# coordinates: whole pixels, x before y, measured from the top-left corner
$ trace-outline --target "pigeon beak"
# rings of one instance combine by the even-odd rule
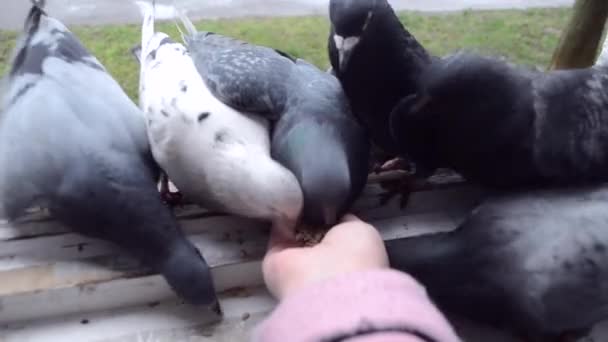
[[[334,226],[337,222],[337,211],[335,207],[325,207],[323,211],[323,217],[325,225],[330,226]]]
[[[358,44],[361,38],[355,36],[344,38],[340,36],[336,35],[334,38],[335,44],[338,51],[338,68],[340,73],[344,72],[348,66],[353,52],[355,48]]]

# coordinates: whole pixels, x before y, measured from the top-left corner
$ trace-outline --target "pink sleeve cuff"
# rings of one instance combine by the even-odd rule
[[[354,337],[348,341],[367,342],[378,341],[421,342],[456,342],[460,340],[444,317],[431,302],[422,286],[407,274],[391,270],[376,270],[345,275],[310,286],[289,297],[285,298],[265,321],[255,330],[253,342],[284,342],[325,341],[338,340],[342,337]],[[384,333],[372,333],[380,330]]]

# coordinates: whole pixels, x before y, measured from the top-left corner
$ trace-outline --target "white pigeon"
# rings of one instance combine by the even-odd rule
[[[269,121],[257,115],[236,111],[213,96],[198,72],[185,46],[172,40],[167,34],[155,31],[155,5],[147,2],[138,2],[143,11],[142,39],[139,59],[141,67],[140,78],[140,106],[147,116],[148,135],[154,157],[178,189],[187,197],[206,208],[240,216],[271,221],[275,230],[292,237],[303,206],[302,192],[295,175],[270,157],[270,142]]]

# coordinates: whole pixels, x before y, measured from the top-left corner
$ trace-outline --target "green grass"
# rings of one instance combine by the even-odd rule
[[[547,65],[556,46],[562,29],[566,24],[570,14],[570,9],[536,9],[524,11],[470,11],[458,13],[433,15],[412,13],[402,13],[400,16],[405,25],[418,39],[428,49],[434,54],[441,55],[463,48],[496,55],[506,56],[519,63],[543,66]],[[294,18],[256,18],[233,20],[201,21],[196,24],[198,28],[237,37],[251,42],[281,49],[296,56],[306,59],[324,69],[328,67],[327,53],[326,49],[329,24],[326,17],[298,17]],[[85,44],[100,60],[125,89],[132,98],[136,98],[138,79],[138,66],[129,51],[140,39],[140,25],[123,25],[121,26],[87,27],[72,28]],[[6,72],[7,67],[16,36],[14,32],[0,31],[0,76]],[[172,23],[164,23],[157,28],[177,38],[177,32]]]

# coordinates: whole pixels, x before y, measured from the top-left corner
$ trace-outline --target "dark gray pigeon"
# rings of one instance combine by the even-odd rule
[[[254,45],[228,37],[208,32],[198,32],[186,17],[181,17],[190,35],[184,39],[199,72],[207,85],[217,98],[236,109],[255,113],[276,121],[272,137],[272,156],[294,173],[301,185],[304,197],[303,223],[314,226],[335,224],[360,193],[367,179],[369,144],[364,130],[352,117],[347,100],[339,82],[335,77],[302,60],[270,48]]]
[[[475,210],[458,229],[452,232],[434,234],[392,241],[387,243],[391,265],[414,276],[425,285],[429,293],[442,309],[465,315],[472,319],[508,329],[533,341],[555,341],[558,336],[581,333],[608,316],[608,185],[602,186],[570,188],[508,193],[490,198]]]
[[[329,0],[329,16],[331,24],[328,40],[328,53],[333,72],[340,81],[351,105],[353,113],[369,133],[374,146],[372,152],[372,169],[377,172],[404,169],[409,171],[404,178],[396,182],[382,182],[387,192],[381,196],[381,205],[398,194],[402,195],[401,205],[405,206],[409,197],[409,193],[435,171],[410,163],[409,156],[394,140],[390,130],[390,114],[401,99],[417,92],[419,75],[431,63],[432,57],[411,33],[407,31],[387,0]]]
[[[605,64],[605,55],[600,58],[597,65],[589,68],[544,72],[512,64],[500,59],[468,53],[458,53],[434,63],[422,73],[418,94],[406,98],[395,108],[390,120],[394,137],[403,150],[407,150],[414,162],[427,168],[446,167],[457,171],[470,181],[489,186],[510,188],[514,186],[575,184],[608,180],[608,68]]]
[[[371,133],[372,141],[388,153],[395,155],[401,152],[392,139],[389,128],[389,116],[393,108],[403,98],[416,92],[418,88],[418,78],[423,69],[430,63],[431,57],[421,44],[406,30],[387,0],[329,0],[329,13],[331,25],[328,41],[328,52],[333,71],[341,82],[352,106],[352,111]]]
[[[189,303],[219,308],[209,268],[199,251],[183,234],[170,210],[162,204],[156,185],[159,173],[149,150],[144,116],[102,66],[61,22],[47,15],[43,10],[43,3],[34,3],[25,23],[25,32],[18,43],[5,90],[0,118],[0,204],[9,219],[14,219],[29,207],[36,205],[47,207],[57,220],[79,232],[114,242],[163,275],[172,288]]]

